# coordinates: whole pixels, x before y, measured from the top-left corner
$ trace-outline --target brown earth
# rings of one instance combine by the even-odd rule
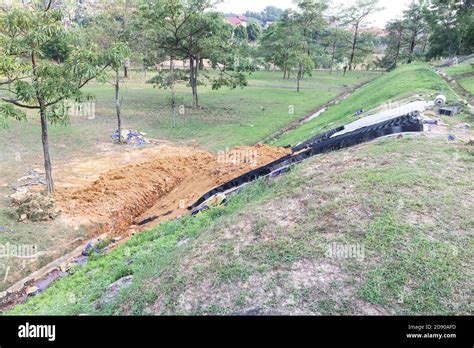
[[[154,147],[83,162],[74,163],[61,169],[57,177],[56,203],[62,211],[61,220],[77,229],[82,225],[87,226],[92,236],[107,232],[115,236],[138,231],[137,222],[153,216],[160,216],[160,218],[146,225],[146,228],[188,213],[186,208],[206,192],[257,167],[270,163],[290,153],[290,149],[272,147],[265,145],[257,145],[252,147],[241,147],[233,149],[225,162],[215,154],[186,147],[172,147],[168,146]],[[255,161],[248,161],[248,154],[256,154]]]

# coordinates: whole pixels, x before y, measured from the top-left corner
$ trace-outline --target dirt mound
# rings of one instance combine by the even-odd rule
[[[67,180],[59,185],[56,196],[57,203],[63,212],[63,219],[77,227],[81,225],[90,225],[92,234],[105,233],[122,234],[138,221],[153,216],[163,216],[154,223],[174,218],[187,212],[186,207],[203,194],[217,186],[259,166],[267,164],[289,153],[289,149],[270,147],[263,144],[252,147],[242,147],[216,154],[196,150],[189,148],[160,147],[159,151],[147,152],[126,163],[113,163],[118,167],[101,174],[94,182],[70,185]],[[89,168],[92,172],[95,168]]]

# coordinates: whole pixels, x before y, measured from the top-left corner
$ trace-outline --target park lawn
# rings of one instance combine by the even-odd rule
[[[226,87],[214,92],[209,86],[200,88],[200,103],[204,109],[194,109],[189,107],[191,100],[189,89],[184,85],[180,85],[177,90],[178,104],[183,112],[178,114],[175,128],[169,105],[170,98],[169,91],[158,90],[140,82],[127,85],[124,95],[124,112],[125,124],[148,133],[150,137],[175,142],[196,141],[203,149],[216,150],[233,146],[254,144],[296,119],[300,118],[351,87],[378,76],[376,72],[354,72],[343,77],[339,73],[317,72],[305,78],[301,93],[296,93],[294,80],[283,80],[280,72],[256,72],[249,76],[249,87],[232,90]],[[98,116],[105,114],[114,107],[113,91],[106,87],[96,86],[91,90],[97,97]]]
[[[223,315],[256,310],[260,314],[307,315],[456,315],[472,313],[470,264],[472,260],[473,199],[472,174],[474,167],[472,146],[424,136],[405,136],[400,138],[383,139],[356,147],[312,158],[296,168],[289,174],[270,182],[259,181],[231,199],[226,208],[216,208],[195,217],[184,217],[139,234],[105,256],[96,255],[86,266],[76,268],[72,275],[56,282],[43,293],[18,306],[7,314],[64,315]],[[108,285],[128,275],[133,275],[131,284],[112,296]],[[339,257],[328,252],[338,245],[357,246],[359,253]]]
[[[186,144],[193,141],[204,149],[217,150],[236,145],[253,144],[292,121],[301,117],[353,86],[380,75],[373,72],[353,72],[344,77],[339,73],[316,72],[302,82],[302,93],[295,92],[295,80],[282,80],[280,72],[256,72],[249,77],[249,87],[242,89],[212,91],[210,87],[200,87],[200,98],[204,109],[196,110],[188,107],[191,101],[190,90],[185,85],[178,86],[178,96],[186,111],[177,119],[177,127],[173,127],[169,102],[169,91],[159,90],[146,83],[144,75],[139,72],[133,72],[130,79],[123,84],[123,125],[148,133],[147,137],[170,141],[175,144]],[[4,290],[21,278],[72,248],[70,241],[85,237],[86,231],[80,230],[76,231],[63,227],[57,222],[34,223],[26,222],[19,223],[9,215],[9,195],[13,192],[10,185],[32,168],[43,168],[40,125],[37,114],[30,114],[28,122],[11,121],[8,129],[0,129],[0,221],[0,244],[37,245],[40,250],[55,250],[55,255],[41,257],[36,264],[30,262],[0,261],[0,290]],[[60,168],[62,164],[75,159],[87,160],[110,146],[110,136],[116,128],[116,124],[113,85],[93,84],[86,90],[96,96],[95,105],[96,114],[92,120],[88,115],[72,115],[67,125],[54,124],[49,127],[53,166]]]
[[[294,130],[280,136],[274,143],[274,145],[295,145],[325,131],[347,124],[356,120],[355,112],[360,109],[368,111],[392,100],[403,98],[415,94],[421,94],[433,97],[439,93],[445,94],[450,102],[457,100],[457,96],[450,86],[440,77],[426,64],[413,64],[403,66],[371,82],[365,86],[359,89],[350,96],[336,105],[331,107],[325,112],[318,117]]]

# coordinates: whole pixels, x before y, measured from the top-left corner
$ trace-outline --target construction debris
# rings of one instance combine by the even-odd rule
[[[120,133],[119,134],[119,130],[116,130],[114,134],[113,133],[111,137],[113,141],[118,143],[120,140],[120,135],[122,143],[125,143],[131,145],[142,146],[150,142],[145,138],[146,134],[132,129],[122,129]]]
[[[14,208],[14,214],[18,221],[23,221],[27,220],[32,221],[46,221],[55,219],[59,215],[60,211],[54,207],[54,199],[51,197],[40,193],[18,192],[10,196],[12,201],[11,203]]]
[[[421,119],[424,125],[425,124],[432,125],[436,125],[438,124],[438,120],[435,120],[429,117],[423,115],[422,114]]]
[[[443,107],[439,109],[439,114],[442,115],[453,117],[457,114],[458,110],[458,108],[454,106],[452,107]]]
[[[46,184],[44,172],[43,170],[36,168],[29,170],[25,173],[23,177],[17,179],[17,183],[13,184],[13,189],[19,192],[24,192],[31,191],[38,192],[43,191]]]
[[[469,129],[471,127],[469,123],[463,123],[459,125],[458,124],[457,128],[462,129]]]
[[[440,106],[438,107],[443,107],[446,103],[447,99],[446,96],[442,95],[438,95],[435,99],[435,105]]]

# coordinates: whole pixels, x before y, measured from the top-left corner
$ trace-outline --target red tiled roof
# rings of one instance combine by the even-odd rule
[[[230,24],[235,25],[236,25],[236,26],[241,24],[242,22],[243,21],[236,17],[228,17],[227,20]]]

